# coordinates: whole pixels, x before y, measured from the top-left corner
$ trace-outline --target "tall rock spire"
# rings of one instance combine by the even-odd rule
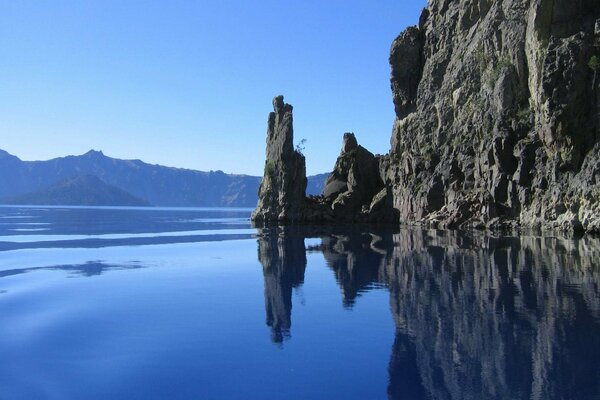
[[[306,175],[305,158],[300,152],[294,149],[293,140],[293,107],[289,104],[284,103],[284,96],[278,96],[273,99],[274,111],[269,114],[268,123],[266,157],[263,180],[259,189],[259,199],[257,207],[252,216],[252,220],[256,222],[294,222],[303,219],[306,198],[305,193],[307,182]]]

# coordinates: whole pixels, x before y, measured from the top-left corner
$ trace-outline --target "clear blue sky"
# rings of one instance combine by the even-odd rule
[[[426,1],[380,0],[287,0],[247,1],[237,0],[177,1],[88,1],[0,0],[0,147],[26,160],[48,159],[69,154],[81,154],[93,148],[110,156],[188,168],[263,175],[267,115],[274,95],[282,94],[294,107],[296,142],[305,137],[308,174],[330,171],[339,152],[343,132],[354,131],[360,143],[375,153],[387,153],[394,115],[389,83],[388,55],[392,40],[407,26],[416,24]]]

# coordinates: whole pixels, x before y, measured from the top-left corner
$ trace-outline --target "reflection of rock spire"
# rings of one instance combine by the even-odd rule
[[[271,327],[273,342],[281,343],[290,334],[292,301],[292,289],[303,283],[306,264],[306,251],[304,245],[304,237],[295,227],[281,227],[265,231],[258,241],[258,256],[263,268],[265,287],[266,324]]]

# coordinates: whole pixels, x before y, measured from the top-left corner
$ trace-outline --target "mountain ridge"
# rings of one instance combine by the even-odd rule
[[[262,177],[240,174],[227,174],[222,171],[202,171],[147,163],[138,159],[125,160],[106,156],[102,151],[91,150],[81,155],[69,155],[48,160],[24,161],[4,150],[0,150],[0,198],[21,196],[45,189],[61,181],[75,176],[89,174],[97,177],[107,184],[121,189],[156,206],[174,206],[191,207],[195,206],[214,207],[254,207],[258,199],[257,192]],[[320,178],[316,176],[317,186]]]
[[[120,188],[107,184],[94,175],[85,174],[68,178],[41,190],[15,197],[9,197],[0,199],[0,203],[14,205],[65,205],[98,206],[150,206],[148,202],[134,196]]]

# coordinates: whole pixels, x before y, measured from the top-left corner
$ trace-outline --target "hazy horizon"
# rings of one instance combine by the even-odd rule
[[[158,163],[152,163],[133,155],[127,158],[116,157],[107,153],[100,149],[90,149],[80,154],[70,154],[58,155],[58,156],[45,159],[25,159],[18,154],[15,154],[0,147],[0,152],[4,151],[13,156],[15,156],[24,162],[43,162],[66,157],[77,157],[84,156],[88,153],[94,152],[101,153],[106,157],[126,161],[141,161],[150,165],[157,165],[163,167],[179,169],[184,169],[203,172],[223,172],[230,175],[244,175],[257,177],[261,177],[263,173],[257,174],[251,174],[239,173],[235,171],[227,171],[219,169],[212,169],[202,170],[193,168],[181,167],[177,165],[170,165]],[[324,171],[306,175],[310,176],[326,174],[330,174],[332,171]]]
[[[56,0],[48,3],[28,2],[6,3],[0,16],[0,44],[5,59],[0,68],[0,85],[4,88],[0,101],[0,117],[4,139],[1,148],[25,160],[45,160],[95,149],[115,158],[143,160],[148,163],[200,170],[222,170],[229,173],[262,175],[267,114],[272,110],[271,98],[282,93],[294,107],[296,141],[306,138],[307,173],[312,174],[330,171],[338,154],[344,131],[354,131],[360,143],[375,153],[387,153],[394,116],[387,58],[392,40],[407,26],[416,24],[425,2],[307,2],[292,4],[269,1],[258,4],[237,1],[190,3],[181,1],[158,4],[109,2],[80,4]]]

